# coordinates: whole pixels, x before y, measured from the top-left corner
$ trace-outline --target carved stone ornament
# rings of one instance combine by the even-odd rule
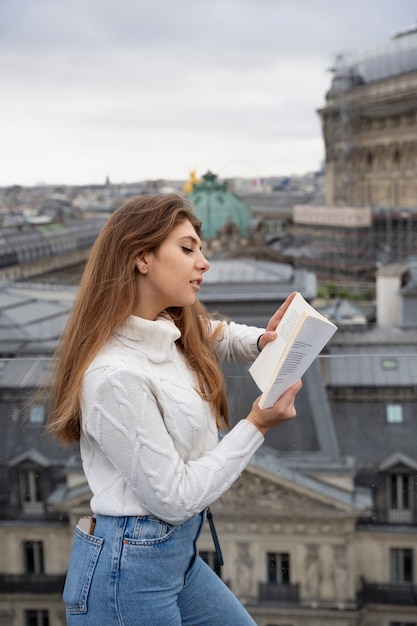
[[[319,514],[330,514],[335,508],[284,487],[248,471],[244,471],[242,475],[216,503],[216,508],[220,513],[223,508],[244,511],[258,515],[270,512],[282,514],[283,518],[289,515],[294,516],[295,512],[315,512]]]
[[[0,624],[3,626],[13,626],[14,622],[15,612],[14,610],[1,609],[0,612]]]

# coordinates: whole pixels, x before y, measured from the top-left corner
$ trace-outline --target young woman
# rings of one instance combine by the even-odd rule
[[[261,410],[256,401],[247,415],[219,441],[217,429],[229,427],[225,389],[219,361],[229,359],[250,363],[266,343],[275,337],[275,330],[292,297],[274,314],[265,330],[211,319],[196,298],[209,264],[201,252],[200,225],[192,209],[180,195],[146,195],[129,201],[112,214],[93,246],[65,332],[57,352],[57,363],[52,390],[49,428],[64,445],[79,440],[84,471],[93,495],[91,502],[94,523],[86,531],[77,526],[64,591],[68,626],[93,626],[253,626],[253,619],[221,580],[198,556],[197,544],[210,504],[229,488],[249,462],[267,430],[295,416],[294,399],[301,386],[301,381],[288,390],[272,408]]]

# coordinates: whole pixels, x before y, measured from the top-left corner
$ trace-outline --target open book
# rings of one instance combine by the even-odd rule
[[[249,369],[251,375],[258,386],[263,393],[259,402],[260,408],[270,407],[289,387],[299,380],[336,331],[338,327],[318,312],[298,293],[297,293],[276,329],[277,335],[276,339],[266,345]]]

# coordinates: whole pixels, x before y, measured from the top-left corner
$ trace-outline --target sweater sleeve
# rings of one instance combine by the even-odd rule
[[[257,341],[261,334],[264,333],[264,329],[253,326],[248,326],[244,324],[238,324],[234,322],[212,322],[213,332],[220,323],[221,329],[213,344],[217,358],[221,361],[230,361],[246,363],[252,363],[259,353],[257,345]]]
[[[179,524],[209,505],[225,492],[239,476],[265,438],[249,420],[243,419],[211,450],[194,459],[184,462],[179,455],[165,426],[160,409],[152,391],[152,384],[131,372],[116,370],[107,372],[95,389],[88,389],[88,408],[83,415],[83,432],[92,447],[98,446],[106,458],[148,511],[171,524]],[[86,467],[87,473],[98,470]]]

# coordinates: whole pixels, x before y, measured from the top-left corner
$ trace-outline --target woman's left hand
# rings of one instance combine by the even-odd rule
[[[276,329],[283,316],[297,292],[295,291],[290,294],[279,308],[270,319],[264,333],[260,339],[259,342],[261,349],[263,349],[267,343],[274,340],[277,336]]]

